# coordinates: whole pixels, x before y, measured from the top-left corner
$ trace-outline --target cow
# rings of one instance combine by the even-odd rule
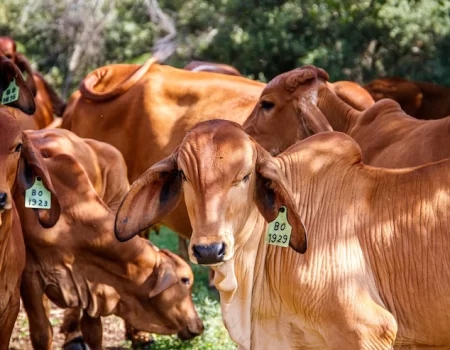
[[[240,72],[235,68],[231,66],[225,64],[194,60],[187,64],[183,69],[188,70],[194,72],[200,72],[198,71],[207,72],[211,72],[237,76],[242,76]]]
[[[411,81],[407,79],[398,77],[389,77],[373,80],[363,87],[371,94],[375,101],[385,98],[389,98],[398,102],[406,113],[419,119],[439,119],[450,115],[450,104],[448,101],[450,97],[450,88],[432,83],[419,81]]]
[[[215,282],[220,294],[224,322],[232,339],[243,349],[305,348],[312,349],[343,349],[450,348],[450,276],[448,251],[450,247],[450,160],[408,169],[380,169],[362,164],[360,148],[352,138],[342,133],[330,132],[319,133],[294,145],[277,157],[273,157],[244,131],[240,125],[229,121],[214,120],[198,124],[170,156],[154,165],[135,182],[119,207],[115,224],[115,235],[121,241],[126,241],[141,230],[159,221],[172,210],[184,197],[193,229],[189,250],[192,263],[212,266],[216,273]]]
[[[196,312],[191,296],[193,273],[186,262],[169,251],[158,249],[145,239],[138,237],[124,245],[116,241],[113,234],[114,214],[110,208],[115,208],[126,186],[126,172],[121,154],[111,146],[94,140],[83,141],[66,130],[27,131],[27,135],[37,152],[43,157],[61,207],[61,218],[55,226],[44,231],[39,228],[30,210],[24,209],[24,200],[19,196],[15,196],[24,235],[27,253],[26,264],[21,286],[21,296],[29,319],[31,340],[34,348],[51,349],[52,329],[42,301],[44,294],[60,308],[82,308],[81,329],[84,340],[91,349],[102,349],[102,328],[100,316],[115,314],[122,318],[135,328],[161,334],[178,334],[181,339],[189,339],[201,333],[203,325]]]
[[[9,59],[0,55],[0,104],[2,100],[6,103],[0,105],[0,110],[10,107],[18,109],[27,114],[31,115],[35,112],[36,108],[35,102],[31,91],[26,84],[17,66]],[[13,88],[15,94],[16,90],[13,84],[18,87],[17,94],[18,92],[17,99],[13,98],[7,100],[3,97],[10,96],[13,91],[10,89]]]
[[[59,204],[45,165],[42,158],[37,152],[25,133],[21,131],[18,122],[8,110],[1,108],[0,113],[0,131],[2,135],[0,145],[0,162],[2,170],[0,175],[0,283],[2,290],[0,297],[0,350],[8,350],[11,334],[20,308],[20,288],[21,278],[25,265],[25,248],[21,225],[19,218],[17,205],[13,197],[13,191],[18,192],[18,197],[24,196],[26,190],[32,185],[34,178],[39,177],[51,194],[52,209],[48,210],[38,209],[30,210],[30,216],[34,216],[36,227],[52,227],[59,219]],[[1,77],[2,81],[5,73],[0,59]],[[26,98],[20,97],[17,103],[21,104]],[[31,106],[23,105],[20,107],[26,110]],[[19,94],[27,92],[25,88]]]
[[[8,37],[0,37],[0,56],[10,59],[22,72],[27,74],[26,83],[28,87],[33,93],[35,97],[36,109],[32,118],[17,110],[11,110],[21,124],[22,129],[41,129],[52,123],[54,119],[53,115],[62,116],[65,107],[65,103],[59,96],[53,88],[39,72],[34,72],[27,58],[23,54],[16,52],[16,44],[12,38]]]
[[[395,101],[388,99],[380,100],[364,111],[358,111],[342,101],[327,85],[328,74],[321,69],[313,66],[306,66],[282,74],[271,81],[264,90],[251,115],[244,124],[245,130],[273,155],[278,154],[299,140],[316,133],[333,130],[346,133],[357,141],[362,150],[364,163],[378,167],[399,168],[421,165],[450,157],[450,117],[437,120],[421,120],[408,116]]]

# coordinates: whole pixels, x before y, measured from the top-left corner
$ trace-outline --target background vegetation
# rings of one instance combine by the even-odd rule
[[[327,70],[333,80],[348,79],[360,82],[366,82],[377,77],[397,75],[419,80],[425,80],[450,85],[450,15],[450,0],[220,0],[5,0],[0,3],[0,34],[13,36],[20,44],[20,48],[34,63],[37,69],[51,77],[53,82],[68,95],[88,72],[99,66],[115,62],[142,62],[149,53],[163,49],[167,64],[183,66],[193,58],[227,63],[237,67],[244,75],[267,81],[280,73],[305,64],[314,64]],[[168,34],[167,41],[156,41]]]

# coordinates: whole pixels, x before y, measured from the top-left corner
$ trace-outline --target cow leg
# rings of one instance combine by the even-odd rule
[[[125,323],[125,337],[126,339],[131,341],[132,343],[132,348],[144,349],[154,343],[154,341],[150,333],[139,331],[131,326],[126,322]]]
[[[18,315],[20,307],[20,287],[21,286],[17,285],[15,292],[11,297],[6,308],[1,316],[0,321],[1,326],[0,329],[0,350],[7,350],[9,347],[10,338],[14,327],[14,325]]]
[[[178,252],[181,257],[186,261],[189,261],[188,248],[187,240],[179,236],[178,237]]]
[[[28,317],[31,342],[34,349],[45,350],[50,350],[52,347],[52,339],[53,333],[51,325],[46,313],[43,301],[43,297],[44,293],[40,283],[37,279],[24,274],[22,280],[20,291],[24,307]]]
[[[84,340],[91,350],[102,350],[103,331],[102,326],[102,322],[100,317],[94,318],[89,316],[86,311],[83,311],[83,315],[81,319],[81,329],[83,336]]]

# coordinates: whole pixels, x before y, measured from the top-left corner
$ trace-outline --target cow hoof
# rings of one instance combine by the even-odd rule
[[[154,340],[151,336],[146,339],[148,340],[142,339],[132,341],[132,349],[139,350],[147,350],[151,349],[152,344],[156,343],[155,342]]]
[[[64,350],[90,350],[87,344],[84,343],[84,340],[82,336],[79,336],[64,344],[63,347]]]

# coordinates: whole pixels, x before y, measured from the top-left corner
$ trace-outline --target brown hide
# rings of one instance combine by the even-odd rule
[[[375,101],[385,98],[389,98],[398,102],[402,108],[407,114],[417,118],[426,120],[433,119],[438,119],[446,117],[450,115],[450,88],[427,82],[415,81],[411,81],[403,78],[395,77],[376,79],[367,84],[364,88],[371,94]]]
[[[157,64],[151,58],[143,66],[122,64],[102,67],[89,74],[81,85],[80,90],[75,92],[70,99],[64,114],[62,127],[70,130],[83,137],[92,138],[112,144],[123,153],[128,169],[128,177],[131,183],[154,164],[170,155],[173,150],[181,141],[184,136],[196,123],[206,120],[219,118],[232,120],[239,123],[243,123],[254,107],[265,85],[245,78],[207,72],[191,72]],[[191,229],[185,208],[183,204],[161,222],[185,238],[190,238]]]
[[[361,151],[355,141],[346,134],[334,132],[320,133],[294,145],[277,157],[271,157],[234,123],[216,120],[198,124],[186,137],[170,157],[152,167],[133,184],[116,216],[116,235],[126,237],[129,228],[146,224],[148,217],[134,215],[144,207],[161,208],[168,213],[182,190],[193,229],[189,250],[191,262],[213,265],[216,274],[215,283],[220,293],[222,316],[231,338],[243,349],[383,349],[450,349],[450,276],[448,251],[450,247],[450,159],[415,168],[401,169],[379,169],[363,164]],[[271,213],[273,204],[286,206],[289,222],[293,229],[289,248],[266,244],[267,226],[276,214],[264,215],[266,203]],[[308,231],[308,250],[302,255],[294,250],[303,230],[298,230],[300,217]],[[173,185],[179,180],[181,176],[182,186]],[[261,185],[261,176],[268,180]],[[215,249],[218,245],[224,248],[220,251]]]
[[[4,350],[8,349],[9,341],[14,324],[19,311],[20,301],[19,291],[22,273],[25,265],[25,247],[19,218],[17,214],[16,204],[13,198],[13,191],[16,191],[17,195],[21,200],[23,206],[23,199],[25,192],[34,182],[36,177],[40,176],[44,185],[51,193],[52,208],[48,210],[42,209],[19,209],[26,210],[36,221],[36,227],[52,227],[59,218],[59,203],[56,198],[54,190],[42,159],[21,129],[15,118],[5,109],[0,109],[0,132],[2,136],[0,140],[0,162],[2,171],[0,175],[0,282],[2,289],[0,299],[0,349]]]
[[[55,91],[40,73],[33,71],[30,64],[25,56],[16,51],[16,45],[12,38],[8,37],[0,37],[0,55],[9,58],[23,73],[27,73],[26,83],[28,87],[32,92],[35,97],[36,110],[31,118],[18,110],[10,110],[19,121],[23,130],[32,129],[42,129],[54,121],[53,115],[62,116],[66,104],[61,99]]]
[[[314,112],[314,118],[323,122],[324,117],[334,130],[346,133],[354,138],[362,149],[363,161],[367,164],[383,167],[396,168],[415,166],[424,164],[450,157],[450,138],[448,137],[450,128],[450,118],[429,121],[419,120],[409,116],[402,110],[397,102],[387,99],[381,100],[362,112],[358,111],[342,101],[328,86],[324,78],[316,75],[317,68],[311,65],[282,74],[269,83],[262,94],[259,102],[244,126],[258,142],[262,142],[264,146],[271,144],[279,152],[303,138],[305,126],[300,117],[308,110]],[[293,75],[309,75],[310,79],[300,82],[294,90],[286,86]],[[303,101],[304,108],[298,108],[298,101]],[[285,135],[284,138],[277,138],[276,135]],[[270,108],[266,108],[270,101]]]
[[[123,158],[112,146],[93,140],[83,140],[67,130],[42,130],[27,132],[31,141],[43,156],[61,204],[61,218],[53,228],[44,231],[36,228],[36,219],[25,210],[19,209],[27,250],[27,261],[22,284],[22,298],[29,317],[33,347],[51,350],[51,328],[42,303],[42,297],[44,293],[60,308],[83,308],[81,327],[87,344],[93,349],[101,349],[101,322],[99,317],[115,314],[129,322],[135,328],[162,334],[177,334],[184,340],[202,332],[202,324],[197,315],[191,297],[191,288],[193,281],[192,271],[182,259],[168,252],[159,250],[141,237],[122,245],[114,237],[113,229],[114,217],[113,212],[128,186]],[[15,198],[19,206],[23,207],[23,199]]]

